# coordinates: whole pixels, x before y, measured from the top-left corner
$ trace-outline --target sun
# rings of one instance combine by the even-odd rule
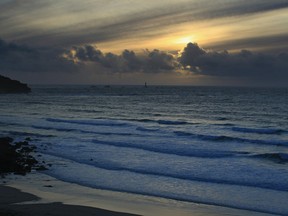
[[[193,42],[194,40],[193,36],[189,36],[185,37],[177,38],[175,41],[176,44],[188,44],[189,42]]]

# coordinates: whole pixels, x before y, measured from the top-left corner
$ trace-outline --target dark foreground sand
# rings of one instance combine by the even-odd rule
[[[34,201],[39,200],[39,198],[31,194],[21,192],[21,191],[10,187],[4,186],[0,186],[0,216],[132,216],[132,214],[121,213],[100,209],[96,208],[86,207],[71,205],[65,205],[61,203],[39,204],[14,204],[29,201]]]

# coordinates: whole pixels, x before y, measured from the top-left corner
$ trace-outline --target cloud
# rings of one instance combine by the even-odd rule
[[[179,65],[175,56],[167,52],[162,51],[155,49],[151,51],[146,49],[142,54],[137,54],[133,51],[125,50],[119,55],[109,52],[105,54],[94,46],[90,45],[86,45],[82,46],[75,46],[70,50],[66,52],[67,59],[71,60],[80,64],[91,63],[96,63],[106,68],[110,69],[114,72],[133,72],[154,73],[172,71],[174,71]]]
[[[288,81],[288,53],[274,54],[254,53],[248,50],[243,50],[237,53],[229,53],[228,51],[216,52],[210,51],[206,51],[202,49],[195,43],[189,43],[181,54],[179,60],[185,68],[190,70],[197,74],[212,76],[217,77],[230,77],[239,78],[243,77],[256,79],[260,80],[279,80],[283,79]]]
[[[147,62],[146,61],[147,68],[146,70],[158,71],[159,70],[175,70],[177,63],[176,63],[173,55],[166,52],[160,51],[156,49],[155,48],[152,52],[148,51]]]
[[[56,73],[60,71],[73,71],[77,69],[74,64],[61,56],[61,50],[43,49],[37,49],[26,46],[19,45],[14,43],[8,43],[0,39],[0,71],[5,72],[17,71],[24,72],[35,72],[39,73],[44,72],[52,72]]]
[[[14,52],[14,51],[16,52],[31,53],[33,50],[25,46],[17,45],[14,43],[8,43],[1,39],[0,40],[0,55],[6,55],[10,53],[10,52]]]
[[[73,47],[68,53],[69,59],[82,65],[94,63],[98,68],[102,67],[113,73],[132,73],[153,74],[162,73],[165,80],[165,74],[175,74],[182,70],[184,76],[189,75],[200,75],[206,77],[213,77],[219,80],[228,78],[231,80],[253,80],[254,84],[261,84],[265,85],[270,82],[277,85],[277,82],[288,83],[288,53],[275,54],[265,53],[256,53],[248,50],[244,50],[234,53],[230,53],[226,50],[222,51],[208,51],[202,48],[196,43],[188,43],[179,56],[166,52],[155,49],[151,51],[146,50],[142,53],[135,53],[134,51],[124,50],[121,54],[105,53],[95,47],[90,45],[86,45],[82,47]]]
[[[151,1],[132,1],[128,0],[116,1],[105,1],[101,0],[97,1],[85,0],[81,1],[71,0],[65,0],[59,1],[53,0],[46,2],[34,0],[28,0],[26,1],[14,1],[3,9],[0,9],[0,28],[5,38],[40,46],[46,44],[60,46],[71,46],[76,44],[95,43],[143,37],[147,39],[166,33],[165,28],[177,27],[184,23],[215,19],[234,16],[243,16],[286,8],[288,8],[288,4],[287,0],[251,0],[248,2],[244,0],[231,1],[223,0],[218,0],[214,1],[208,0],[175,0],[164,2],[159,0]]]
[[[82,61],[100,61],[103,57],[103,56],[102,52],[94,47],[95,46],[90,45],[86,45],[82,47],[80,46],[74,46],[71,50],[67,52],[70,58],[75,58]]]
[[[196,60],[201,56],[207,53],[203,50],[203,49],[199,47],[197,43],[188,43],[181,55],[181,57],[179,59],[180,62],[186,69],[189,65],[189,67],[193,67],[196,63],[197,64]]]
[[[151,79],[157,77],[158,81],[161,76],[161,83],[165,83],[166,78],[171,83],[172,77],[176,79],[180,77],[192,79],[195,77],[205,85],[205,79],[208,78],[224,85],[237,81],[239,85],[245,85],[248,79],[250,85],[272,85],[276,86],[279,84],[288,86],[288,53],[284,52],[279,54],[265,53],[257,53],[247,50],[243,50],[239,52],[231,53],[227,51],[212,51],[203,49],[196,43],[188,43],[181,53],[177,55],[168,52],[155,49],[153,50],[145,50],[141,53],[130,50],[125,50],[119,54],[109,52],[105,53],[93,45],[75,46],[68,50],[58,49],[38,49],[7,42],[0,40],[0,72],[9,75],[9,73],[20,74],[36,74],[33,82],[40,77],[50,78],[51,82],[66,83],[72,80],[76,84],[81,78],[83,82],[92,82],[89,77],[93,77],[93,79],[105,78],[106,82],[110,79],[117,83],[117,76],[121,74],[129,80],[140,80],[144,77]]]
[[[216,50],[220,50],[227,49],[227,50],[244,49],[247,47],[252,47],[259,51],[265,50],[265,52],[275,52],[284,51],[288,50],[287,35],[288,34],[278,34],[280,35],[259,36],[255,37],[251,37],[240,39],[233,39],[223,40],[220,42],[218,42],[205,45],[210,49]]]
[[[66,72],[74,72],[78,70],[85,70],[94,66],[98,71],[118,73],[132,73],[136,72],[147,73],[173,72],[178,64],[177,59],[170,53],[154,49],[153,51],[145,50],[142,54],[137,54],[133,51],[125,50],[120,54],[115,54],[110,52],[104,53],[94,46],[88,44],[83,46],[73,46],[70,50],[56,49],[33,48],[26,46],[24,46],[13,43],[8,43],[0,39],[0,71],[11,72],[15,71],[24,73],[27,72],[31,72],[40,73],[47,72],[51,73],[51,77],[54,74]]]

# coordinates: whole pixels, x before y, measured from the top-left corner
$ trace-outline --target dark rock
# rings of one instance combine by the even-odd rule
[[[47,168],[42,165],[37,165],[38,161],[32,156],[30,154],[35,148],[34,146],[30,146],[28,142],[27,141],[14,143],[13,145],[13,139],[5,137],[4,138],[0,138],[0,175],[4,175],[9,173],[13,173],[19,175],[24,175],[29,172],[31,172],[32,168],[36,168],[38,170],[46,170]]]
[[[31,92],[31,90],[28,86],[27,84],[24,84],[16,80],[11,80],[11,79],[0,75],[0,93],[27,93]]]

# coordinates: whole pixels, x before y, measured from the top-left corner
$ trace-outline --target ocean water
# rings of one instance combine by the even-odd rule
[[[95,188],[161,197],[183,201],[215,205],[288,216],[288,89],[197,87],[178,87],[150,86],[146,88],[139,86],[113,86],[109,87],[97,86],[34,86],[31,94],[0,95],[0,136],[12,136],[17,140],[22,140],[28,137],[32,139],[31,143],[37,146],[39,158],[52,165],[45,173],[61,180]]]

